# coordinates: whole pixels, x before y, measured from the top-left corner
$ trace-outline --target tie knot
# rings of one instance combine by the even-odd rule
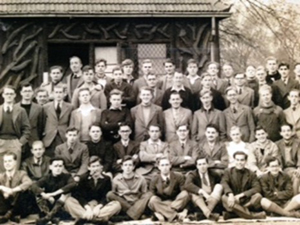
[[[71,148],[68,149],[70,150],[68,150],[70,154],[71,154],[75,151]]]

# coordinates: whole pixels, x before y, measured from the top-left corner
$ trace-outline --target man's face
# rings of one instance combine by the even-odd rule
[[[233,75],[233,68],[229,65],[224,65],[223,68],[223,74],[224,74],[226,78],[231,78]]]
[[[14,100],[16,96],[16,94],[14,90],[9,88],[4,88],[4,90],[2,96],[4,100],[4,102],[9,103],[14,103]]]
[[[266,67],[269,72],[271,73],[275,73],[278,67],[277,62],[276,64],[276,60],[268,60],[267,63]]]
[[[217,75],[219,71],[218,66],[215,64],[210,64],[208,67],[207,71],[210,75],[214,76],[218,76]]]
[[[145,76],[149,74],[152,70],[152,63],[144,63],[142,66],[142,70],[144,76],[145,74]]]
[[[241,141],[241,134],[239,129],[234,129],[230,132],[230,136],[233,142],[238,143]]]
[[[121,95],[111,95],[110,100],[111,106],[115,108],[120,108],[121,106],[122,99]]]
[[[198,164],[196,165],[199,173],[204,174],[207,172],[208,168],[208,164],[205,158],[201,159],[198,159],[196,163]]]
[[[122,81],[123,77],[123,74],[121,70],[115,70],[113,73],[113,77],[116,82],[118,82]]]
[[[133,69],[133,65],[127,65],[123,66],[124,75],[132,75]]]
[[[211,105],[212,99],[213,99],[211,95],[208,93],[205,94],[201,97],[200,98],[201,101],[204,106],[208,106]]]
[[[78,139],[78,132],[76,131],[71,131],[67,132],[66,136],[68,144],[73,145]]]
[[[237,103],[238,99],[238,96],[235,90],[230,90],[228,91],[227,92],[226,96],[228,100],[231,104],[233,104]]]
[[[90,102],[90,100],[91,96],[89,91],[87,90],[82,90],[84,91],[80,91],[79,94],[79,100],[82,104],[86,104]]]
[[[101,165],[99,161],[95,161],[97,162],[92,163],[88,166],[88,170],[89,170],[91,176],[96,175],[96,174],[99,175],[103,172],[103,165]]]
[[[278,160],[276,160],[271,162],[270,161],[268,168],[269,166],[269,170],[273,176],[277,176],[279,173],[281,168],[279,163]]]
[[[179,140],[183,140],[181,141],[188,139],[189,131],[187,127],[188,126],[182,126],[178,127],[178,128],[176,132],[179,139]]]
[[[3,158],[3,164],[6,171],[11,171],[15,169],[16,167],[16,163],[17,163],[13,156],[11,155],[5,155]]]
[[[123,173],[128,175],[132,174],[134,169],[134,165],[133,160],[128,160],[122,163],[122,167]]]
[[[37,102],[39,105],[43,105],[47,103],[48,101],[48,96],[47,91],[39,91],[37,94],[36,98]]]
[[[282,125],[280,134],[283,138],[283,139],[287,140],[291,139],[292,135],[293,137],[293,132],[291,128],[290,127],[286,125],[287,126],[283,126]]]
[[[295,76],[299,78],[300,78],[300,63],[298,66],[297,64],[294,70]]]
[[[175,68],[175,66],[171,63],[165,63],[164,67],[165,71],[169,76],[169,74],[173,75]]]
[[[153,141],[158,141],[160,137],[161,132],[160,131],[159,127],[154,126],[150,126],[149,129],[148,134],[149,132],[150,139]]]
[[[42,157],[44,155],[45,149],[42,143],[37,143],[33,145],[31,151],[32,155],[36,158],[38,159]]]
[[[173,79],[174,85],[179,86],[183,85],[184,78],[182,73],[175,72]]]
[[[32,100],[34,92],[33,91],[31,86],[27,87],[23,87],[20,93],[22,97],[22,99],[30,101]]]
[[[151,91],[149,90],[142,90],[140,94],[140,98],[142,102],[142,103],[147,104],[149,104],[151,101],[153,97]]]
[[[239,170],[245,168],[246,162],[247,162],[246,159],[245,155],[241,155],[243,154],[239,155],[239,154],[237,155],[236,155],[234,159],[235,161],[235,167]]]
[[[158,81],[156,75],[148,75],[146,80],[149,87],[154,88],[156,87]]]
[[[256,75],[256,77],[259,82],[263,82],[266,81],[266,77],[267,75],[265,71],[261,70],[257,70]]]
[[[298,105],[299,103],[299,92],[297,91],[291,91],[289,94],[288,99],[289,99],[292,106]]]
[[[122,126],[120,127],[118,132],[121,137],[122,140],[129,140],[129,137],[131,133],[132,132],[130,127],[128,126]]]
[[[99,141],[101,138],[102,132],[100,128],[101,127],[95,126],[93,126],[90,128],[89,135],[91,137],[92,141]]]
[[[269,90],[261,90],[260,93],[260,98],[262,101],[263,102],[267,104],[271,102],[272,98],[272,95]]]
[[[99,62],[99,63],[95,65],[95,72],[98,74],[104,74],[106,69],[106,66],[104,62]]]
[[[92,83],[94,78],[94,71],[92,70],[87,70],[89,71],[85,71],[83,74],[83,79],[85,83]]]
[[[182,99],[179,94],[171,94],[169,101],[170,104],[172,108],[178,109],[180,106],[182,102]]]
[[[158,168],[161,172],[163,175],[168,176],[170,174],[171,166],[170,161],[167,159],[161,159],[159,163]]]
[[[81,70],[82,66],[81,60],[79,58],[75,57],[71,59],[70,62],[70,68],[73,73],[77,73]]]
[[[241,87],[243,87],[246,81],[245,76],[244,74],[237,74],[234,78],[234,82],[236,86]]]
[[[60,82],[63,75],[60,69],[58,68],[54,68],[56,69],[52,69],[50,73],[50,75],[52,82],[56,84],[57,82],[58,84],[59,80]]]
[[[264,142],[266,141],[268,136],[267,132],[262,129],[261,130],[257,130],[255,134],[255,136],[258,142],[262,143],[266,143]]]
[[[212,82],[212,78],[208,76],[207,76],[203,77],[203,79],[201,81],[202,86],[203,84],[203,87],[207,89],[211,88]]]
[[[53,161],[49,168],[50,168],[50,169],[52,173],[52,174],[54,177],[59,175],[63,173],[64,167],[64,162],[61,160],[55,160],[57,161]]]
[[[282,78],[287,78],[289,75],[289,70],[287,66],[281,66],[278,70],[278,71]]]
[[[214,142],[218,136],[218,133],[215,128],[211,127],[208,127],[205,132],[205,135],[208,141],[210,142]]]
[[[188,74],[194,76],[192,75],[197,75],[198,69],[198,68],[197,64],[193,63],[190,63],[187,68]]]
[[[53,95],[55,100],[58,101],[62,101],[64,97],[64,89],[59,87],[54,87]]]
[[[256,74],[256,69],[252,66],[248,66],[246,70],[246,77],[250,80],[254,79]]]

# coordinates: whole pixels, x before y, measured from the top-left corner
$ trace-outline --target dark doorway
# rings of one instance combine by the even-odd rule
[[[73,56],[78,56],[82,61],[83,66],[89,64],[89,45],[87,44],[77,44],[65,43],[63,44],[52,43],[48,44],[48,64],[49,68],[54,65],[59,65],[63,67],[66,75],[70,73],[69,64],[69,58]]]

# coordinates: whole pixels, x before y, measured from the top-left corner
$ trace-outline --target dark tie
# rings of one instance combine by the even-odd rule
[[[11,189],[12,185],[12,176],[8,176],[7,180],[8,178],[8,185]]]
[[[186,149],[185,148],[185,144],[183,142],[181,145],[182,150]]]
[[[242,89],[240,87],[238,92],[240,96],[242,93]]]
[[[292,110],[295,111],[296,111],[296,107],[292,107]]]
[[[10,113],[11,111],[9,106],[7,106],[6,109],[6,113]]]
[[[206,177],[207,176],[203,175],[203,184],[206,186],[208,186],[208,182]]]
[[[264,150],[265,152],[264,148],[260,148],[260,151],[263,156],[264,154]]]
[[[61,109],[60,104],[57,104],[56,111],[57,117],[59,118],[61,111]]]
[[[68,150],[71,155],[74,151],[72,148],[69,148]]]
[[[238,112],[237,111],[235,107],[233,107],[233,112],[234,114]]]
[[[170,181],[171,180],[167,177],[165,181],[166,185],[169,185]]]

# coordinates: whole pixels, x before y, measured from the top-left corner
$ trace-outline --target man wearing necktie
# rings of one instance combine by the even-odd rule
[[[283,111],[285,115],[286,120],[289,124],[293,125],[293,129],[297,137],[300,138],[300,102],[299,104],[300,97],[300,90],[296,89],[292,89],[289,93],[288,98],[290,102],[290,107],[286,109]]]
[[[83,83],[82,74],[82,69],[81,71],[82,66],[82,62],[80,58],[76,56],[72,56],[70,59],[70,68],[72,72],[68,75],[66,79],[67,81],[67,92],[69,101],[71,101],[73,94],[74,90],[78,87]]]

